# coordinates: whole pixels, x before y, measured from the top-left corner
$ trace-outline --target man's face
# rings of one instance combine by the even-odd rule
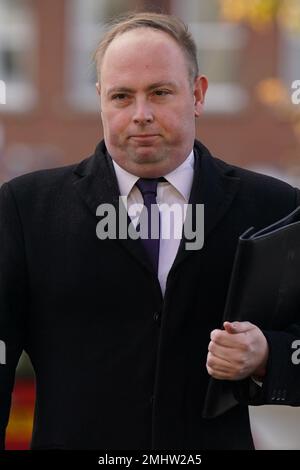
[[[189,79],[187,62],[183,52],[177,43],[165,33],[147,28],[141,28],[124,33],[113,40],[106,51],[101,68],[101,82],[96,86],[101,99],[101,112],[106,146],[113,159],[123,168],[129,172],[138,176],[151,178],[165,175],[181,164],[192,150],[195,136],[195,119],[201,111],[207,86],[206,77],[198,77],[192,85]]]

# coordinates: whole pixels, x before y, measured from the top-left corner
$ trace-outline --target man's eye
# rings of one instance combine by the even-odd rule
[[[157,96],[165,96],[171,93],[167,90],[156,90],[155,93]]]
[[[118,93],[120,94],[116,94],[112,96],[112,100],[123,100],[127,98],[128,96],[124,93]]]

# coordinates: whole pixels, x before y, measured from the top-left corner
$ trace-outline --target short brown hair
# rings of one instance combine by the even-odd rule
[[[109,29],[99,43],[93,57],[96,64],[98,77],[100,76],[100,67],[106,51],[111,42],[117,37],[128,31],[139,28],[150,28],[165,32],[174,39],[183,51],[187,60],[189,76],[192,84],[199,72],[197,58],[197,48],[195,42],[186,25],[178,18],[171,15],[149,12],[144,12],[142,13],[130,13],[125,16],[119,17],[116,20],[109,24],[110,28]]]

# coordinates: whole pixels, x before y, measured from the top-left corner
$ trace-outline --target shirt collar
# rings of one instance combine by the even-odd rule
[[[139,177],[132,174],[127,171],[121,167],[112,159],[119,187],[120,195],[128,197],[132,189],[137,181],[138,181]]]
[[[194,153],[195,152],[191,151],[187,158],[176,168],[171,172],[163,176],[182,196],[188,202],[191,189],[192,185],[194,170]],[[139,177],[130,173],[121,167],[112,159],[120,191],[120,195],[128,197],[132,189],[136,183],[138,181]]]
[[[188,203],[191,190],[193,180],[194,172],[194,153],[192,150],[191,152],[183,163],[176,168],[171,172],[164,176],[167,181],[182,195]]]

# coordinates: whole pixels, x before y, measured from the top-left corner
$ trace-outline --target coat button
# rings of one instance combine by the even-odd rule
[[[155,312],[153,316],[155,322],[159,322],[160,320],[161,315],[160,312]]]
[[[279,392],[277,389],[274,389],[272,392],[271,401],[275,401],[278,400],[278,396]]]

